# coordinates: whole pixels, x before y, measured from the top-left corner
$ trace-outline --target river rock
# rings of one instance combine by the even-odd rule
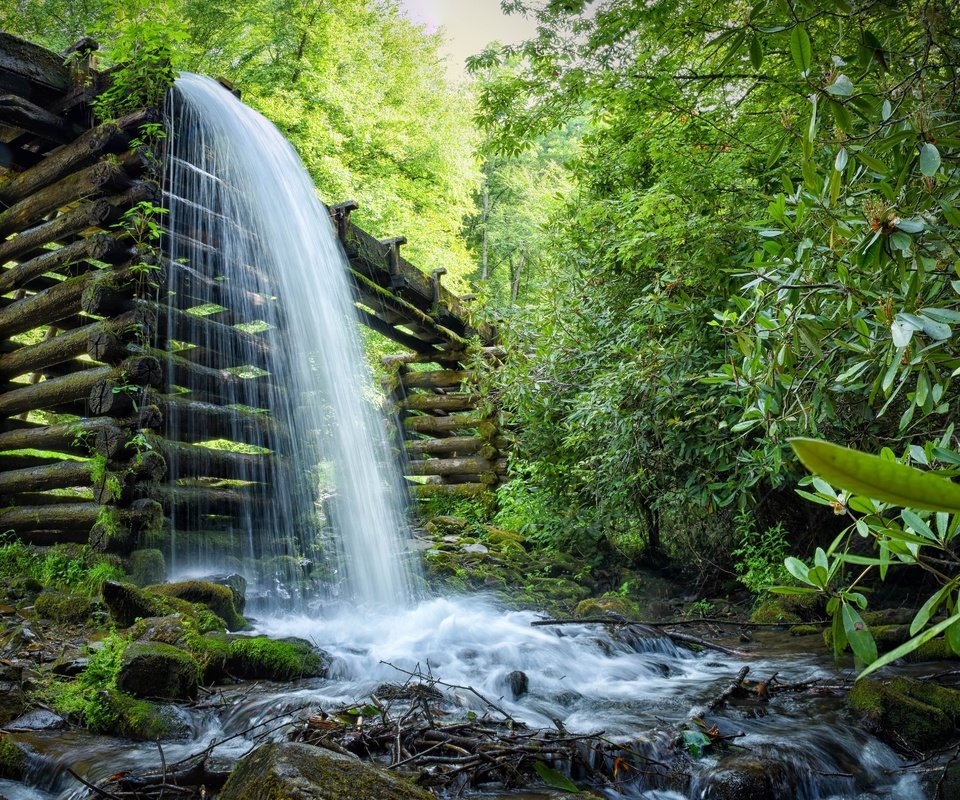
[[[701,779],[702,791],[695,796],[704,800],[770,800],[774,798],[791,798],[796,796],[796,787],[787,768],[779,761],[761,756],[746,754],[724,758]]]
[[[897,746],[903,741],[917,750],[924,751],[940,746],[953,733],[960,716],[960,691],[899,676],[887,682],[865,679],[857,681],[847,698],[848,705],[873,733]]]
[[[294,637],[274,640],[267,637],[238,636],[230,639],[226,660],[226,671],[237,678],[283,681],[325,676],[330,660],[329,654],[316,648],[308,641]]]
[[[5,729],[11,731],[38,731],[61,730],[67,728],[67,721],[57,713],[44,709],[34,709],[24,714],[6,725]]]
[[[234,600],[234,590],[230,587],[206,580],[191,580],[181,582],[158,584],[146,588],[146,593],[181,599],[188,602],[205,606],[224,621],[228,629],[233,631],[244,630],[250,627],[237,610]]]
[[[23,677],[22,668],[12,665],[0,665],[0,725],[19,716],[27,708],[27,700],[22,687]]]
[[[238,763],[219,796],[219,800],[346,800],[434,800],[433,794],[387,771],[342,755],[301,743],[279,742],[262,745]]]
[[[216,575],[204,577],[204,580],[220,585],[225,586],[230,589],[233,596],[234,606],[238,614],[244,614],[247,584],[246,579],[241,575],[236,573],[225,575]]]
[[[101,589],[103,600],[111,614],[119,625],[125,627],[132,625],[139,618],[161,616],[165,615],[166,610],[158,598],[151,597],[136,587],[128,584],[111,581],[105,581]]]
[[[512,693],[514,701],[527,694],[529,687],[529,677],[522,671],[517,670],[510,672],[507,676],[507,682]]]
[[[117,689],[139,698],[159,698],[173,700],[194,700],[198,694],[199,668],[195,659],[188,653],[173,646],[157,642],[134,642],[126,648],[117,680]]]

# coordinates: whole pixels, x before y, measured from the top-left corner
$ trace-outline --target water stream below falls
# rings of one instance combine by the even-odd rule
[[[781,682],[837,679],[826,656],[802,652],[780,632],[756,643],[757,657],[743,659],[712,652],[694,653],[659,636],[618,635],[594,624],[533,628],[534,612],[504,610],[483,598],[434,598],[395,613],[350,611],[319,618],[312,616],[265,619],[258,624],[261,633],[307,638],[333,657],[328,677],[286,685],[240,686],[218,690],[221,697],[196,709],[183,709],[184,737],[161,745],[168,765],[243,731],[213,751],[217,761],[233,762],[254,746],[257,735],[283,739],[287,730],[282,723],[364,702],[383,683],[404,683],[412,672],[438,681],[445,723],[491,712],[483,697],[530,727],[554,728],[557,720],[570,732],[597,733],[652,754],[667,744],[661,732],[675,730],[717,696],[745,664],[759,680],[778,672]],[[893,751],[852,723],[836,696],[785,692],[763,706],[722,708],[703,715],[710,724],[718,723],[723,733],[743,733],[725,753],[742,753],[778,764],[793,793],[782,798],[846,800],[927,798],[916,776],[902,770],[903,762]],[[147,771],[159,768],[157,744],[125,742],[78,732],[23,732],[11,735],[35,753],[32,786],[0,785],[0,793],[9,798],[82,798],[85,790],[64,772],[67,766],[93,782],[119,771]],[[685,795],[651,784],[641,776],[599,790],[606,796],[668,800],[709,797],[717,759],[709,750],[693,766],[692,781]],[[529,690],[515,699],[508,678],[517,669],[528,675]],[[529,796],[500,791],[496,798]]]

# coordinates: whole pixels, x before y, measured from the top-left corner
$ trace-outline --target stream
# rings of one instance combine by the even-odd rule
[[[382,684],[407,682],[411,673],[440,682],[447,720],[490,712],[490,703],[531,727],[553,728],[557,719],[570,732],[594,733],[647,750],[668,744],[657,740],[659,731],[674,729],[698,713],[726,734],[741,734],[725,754],[744,753],[768,763],[774,760],[799,800],[908,800],[928,797],[916,776],[900,769],[905,762],[891,749],[862,730],[846,715],[841,698],[825,693],[776,693],[768,705],[726,706],[707,714],[705,707],[746,665],[757,680],[779,673],[780,682],[837,681],[837,673],[826,653],[812,653],[782,632],[759,634],[749,646],[757,655],[748,659],[678,647],[665,637],[611,632],[596,624],[532,627],[534,612],[504,610],[488,599],[475,596],[433,598],[407,609],[356,611],[263,619],[257,623],[258,633],[306,638],[333,656],[328,677],[293,684],[225,687],[195,709],[182,709],[184,738],[161,743],[168,764],[198,752],[220,740],[254,728],[253,735],[284,738],[283,721],[364,702]],[[0,780],[0,794],[9,800],[86,797],[86,790],[65,772],[68,766],[91,782],[121,771],[142,772],[160,767],[157,743],[135,743],[73,731],[23,732],[10,734],[33,753],[29,785]],[[708,751],[697,763],[688,795],[653,787],[633,778],[602,790],[605,796],[665,800],[712,797],[718,757]],[[218,746],[214,752],[217,762],[233,762],[254,746],[249,733]],[[528,692],[515,698],[508,676],[519,669],[529,678]],[[504,800],[530,794],[502,793],[493,795]]]

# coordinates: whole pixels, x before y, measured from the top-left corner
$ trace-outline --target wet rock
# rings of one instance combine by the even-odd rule
[[[84,671],[89,664],[89,659],[85,657],[78,657],[62,661],[54,665],[51,670],[56,675],[63,677],[75,677]]]
[[[184,600],[188,602],[205,606],[224,621],[228,629],[234,631],[248,629],[249,625],[238,612],[234,600],[234,591],[231,587],[205,580],[192,580],[173,583],[166,583],[148,587],[146,593]]]
[[[23,670],[16,665],[0,665],[0,725],[17,717],[27,709],[27,700],[23,686]]]
[[[129,574],[133,583],[139,587],[142,587],[163,582],[166,576],[166,565],[164,555],[159,549],[151,548],[135,550],[130,554]]]
[[[226,670],[235,677],[251,679],[282,681],[325,676],[330,659],[329,655],[311,645],[308,641],[292,637],[276,640],[265,637],[241,637],[230,639],[226,659]]]
[[[38,731],[61,730],[67,728],[67,721],[57,713],[44,709],[35,709],[26,713],[5,725],[6,730],[13,731]]]
[[[198,691],[199,668],[195,659],[188,653],[175,647],[157,642],[134,642],[126,648],[117,678],[117,689],[139,698],[160,698],[174,700],[194,700]]]
[[[238,614],[242,614],[245,609],[247,582],[243,576],[237,573],[233,573],[226,575],[217,575],[205,577],[204,580],[229,588],[232,594],[235,608]]]
[[[433,794],[387,771],[336,753],[299,743],[288,743],[263,744],[238,764],[219,796],[220,800],[344,800],[433,800]]]
[[[110,733],[141,741],[154,741],[159,739],[182,738],[189,733],[188,723],[181,710],[175,706],[167,704],[159,704],[134,697],[122,691],[108,689],[106,693],[106,702],[113,720]]]
[[[774,798],[793,798],[797,793],[795,782],[784,764],[778,761],[748,754],[728,757],[723,759],[702,778],[703,790],[696,796],[705,800],[770,800]]]
[[[482,544],[477,543],[463,545],[462,549],[465,553],[483,555],[489,553],[489,548]]]
[[[952,734],[960,717],[960,691],[906,678],[896,678],[887,682],[865,679],[856,682],[847,699],[848,706],[861,718],[868,729],[895,746],[905,742],[911,747],[923,751],[936,747]]]
[[[158,642],[185,649],[190,633],[186,626],[183,615],[178,614],[144,618],[138,620],[132,627],[132,635],[135,640],[143,641]]]
[[[529,687],[529,677],[522,671],[516,670],[509,673],[506,679],[514,700],[518,699],[527,694]]]
[[[151,596],[134,586],[113,581],[106,581],[102,587],[102,597],[111,614],[118,624],[124,627],[130,626],[139,618],[162,616],[166,614],[168,608],[157,598]]]
[[[91,600],[87,596],[69,592],[60,592],[47,590],[38,595],[35,601],[35,610],[38,617],[60,623],[69,624],[81,623],[89,617],[91,610]]]
[[[28,759],[25,752],[5,734],[0,734],[0,777],[16,780],[23,779],[27,766]]]

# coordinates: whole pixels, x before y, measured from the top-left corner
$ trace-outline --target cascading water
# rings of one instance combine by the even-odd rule
[[[173,572],[249,569],[255,558],[262,587],[289,606],[289,589],[304,566],[324,562],[344,573],[351,598],[373,604],[395,604],[411,597],[411,584],[402,551],[406,525],[401,509],[399,482],[373,398],[370,375],[362,356],[343,257],[327,212],[299,158],[275,126],[210,78],[184,73],[167,101],[167,128],[171,132],[165,181],[169,232],[165,248],[171,259],[169,330],[171,334],[170,383],[189,391],[169,407],[166,437],[175,441],[207,445],[179,447],[168,465]],[[204,401],[214,397],[229,408],[213,431]],[[336,558],[317,552],[321,527],[332,531]],[[215,450],[218,439],[241,444],[248,455]],[[231,485],[213,483],[226,460]]]

